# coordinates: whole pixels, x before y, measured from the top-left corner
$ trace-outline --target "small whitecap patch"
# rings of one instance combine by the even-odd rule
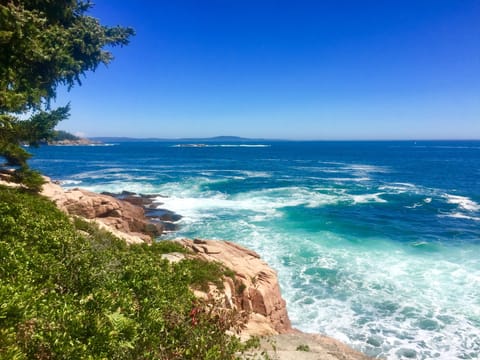
[[[459,219],[463,219],[476,221],[480,221],[480,217],[470,216],[463,213],[457,212],[449,214],[442,214],[437,216],[442,217],[447,217]]]
[[[83,182],[80,180],[73,180],[69,179],[71,180],[60,180],[60,185],[67,187],[69,187],[81,184]]]
[[[351,196],[354,203],[354,204],[369,203],[387,203],[387,200],[385,200],[380,197],[383,193],[374,193],[376,194],[371,194],[353,195]]]
[[[256,171],[239,171],[240,174],[244,175],[248,178],[268,178],[272,177],[272,174],[268,172]]]
[[[454,204],[458,205],[458,207],[464,210],[471,211],[479,211],[480,209],[480,205],[474,201],[467,197],[463,196],[454,195],[448,194],[444,194],[445,199],[446,197],[447,203]]]

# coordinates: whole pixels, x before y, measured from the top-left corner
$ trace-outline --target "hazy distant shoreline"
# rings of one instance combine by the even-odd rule
[[[194,143],[215,142],[261,142],[337,142],[408,142],[425,142],[429,143],[436,142],[480,142],[480,139],[293,139],[271,138],[249,138],[233,136],[200,137],[196,138],[189,137],[185,138],[165,138],[147,137],[149,138],[99,136],[97,137],[88,137],[89,140],[103,143],[122,142],[190,142]]]

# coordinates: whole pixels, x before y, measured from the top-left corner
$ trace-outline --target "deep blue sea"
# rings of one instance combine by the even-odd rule
[[[68,187],[81,187],[95,191],[120,192],[124,190],[166,196],[158,198],[159,206],[183,215],[178,232],[168,234],[166,238],[191,237],[232,240],[255,250],[277,271],[293,325],[303,331],[324,333],[347,343],[369,355],[390,359],[480,359],[480,141],[336,142],[276,142],[260,141],[256,143],[212,143],[199,147],[184,147],[175,142],[128,142],[99,146],[42,147],[31,151],[36,153],[30,164]]]

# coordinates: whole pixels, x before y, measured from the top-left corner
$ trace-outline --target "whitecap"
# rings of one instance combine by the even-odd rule
[[[384,203],[388,202],[385,200],[380,197],[383,193],[376,193],[372,194],[352,195],[351,196],[352,199],[355,204],[368,203],[375,202],[380,203]]]
[[[384,185],[379,186],[379,190],[392,192],[395,194],[400,194],[408,192],[418,193],[421,190],[415,185],[410,183],[406,183],[397,182]]]
[[[149,194],[159,194],[158,187],[157,187],[148,182],[143,183],[136,181],[127,182],[125,181],[113,181],[109,182],[104,182],[100,184],[92,185],[82,185],[83,189],[99,193],[103,192],[116,193],[120,193],[123,191],[127,191],[136,193]]]
[[[389,168],[383,166],[379,166],[363,164],[347,164],[343,166],[343,168],[348,170],[352,170],[356,172],[367,173],[386,173],[390,172]]]
[[[321,178],[324,180],[328,180],[338,182],[350,182],[348,181],[357,182],[363,182],[372,180],[368,177],[355,177],[351,178]]]
[[[467,197],[463,196],[454,195],[448,194],[444,194],[444,198],[446,198],[447,202],[447,203],[454,204],[458,205],[458,207],[468,211],[479,211],[480,209],[480,205],[474,201]]]
[[[457,212],[453,212],[455,213],[445,214],[439,214],[438,217],[447,217],[461,219],[471,220],[476,221],[480,221],[480,217],[470,216],[463,213]]]
[[[272,174],[268,172],[258,171],[248,171],[244,170],[246,171],[239,171],[240,174],[244,175],[249,178],[260,178],[265,177],[263,178],[268,178],[272,177]]]
[[[97,144],[88,144],[85,146],[100,147],[104,147],[117,146],[120,144],[116,143],[101,143]],[[78,146],[77,144],[76,146]]]
[[[196,221],[207,218],[214,218],[220,216],[231,216],[235,214],[248,217],[254,221],[259,221],[284,216],[280,210],[287,207],[302,206],[314,208],[349,200],[345,195],[334,194],[327,194],[306,188],[296,186],[251,191],[232,195],[216,192],[206,192],[201,190],[198,183],[193,182],[187,187],[183,184],[172,183],[167,186],[162,186],[161,193],[169,197],[158,199],[164,203],[162,206],[182,215],[186,221]]]
[[[225,144],[223,145],[217,145],[220,147],[235,147],[258,148],[267,147],[271,147],[271,145],[265,144],[243,144],[235,145]]]
[[[424,205],[425,204],[419,203],[414,203],[413,205],[409,206],[405,206],[405,208],[414,209],[418,207],[420,207]]]
[[[267,144],[214,144],[196,143],[192,143],[190,144],[179,144],[171,145],[171,147],[178,147],[199,148],[219,148],[217,147],[224,148],[262,148],[271,147],[271,145]]]
[[[59,180],[60,185],[68,187],[75,185],[78,185],[82,183],[82,181],[80,180],[70,180],[66,179],[68,180]]]

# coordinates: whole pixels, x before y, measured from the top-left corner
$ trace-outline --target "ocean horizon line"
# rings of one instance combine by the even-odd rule
[[[112,141],[125,142],[129,141],[156,142],[174,142],[178,141],[187,142],[197,141],[214,142],[218,142],[222,141],[229,142],[239,142],[243,141],[247,142],[258,141],[283,142],[430,142],[455,141],[462,142],[471,141],[475,142],[480,141],[480,138],[463,138],[459,139],[453,138],[423,139],[425,138],[411,139],[342,139],[299,139],[277,138],[253,138],[234,136],[194,137],[165,138],[149,137],[138,137],[116,136],[87,136],[86,139],[101,141]]]

